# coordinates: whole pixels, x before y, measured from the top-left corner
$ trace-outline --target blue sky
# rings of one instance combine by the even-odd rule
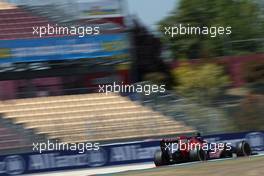
[[[127,2],[128,9],[130,14],[135,14],[140,18],[143,23],[149,27],[154,28],[156,23],[168,15],[175,7],[178,1],[179,0],[126,0]]]

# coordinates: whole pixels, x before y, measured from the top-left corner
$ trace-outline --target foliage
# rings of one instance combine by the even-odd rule
[[[196,65],[192,65],[188,64],[185,63],[179,67],[174,70],[173,73],[174,75],[177,79],[178,86],[175,87],[177,92],[178,92],[184,96],[186,96],[197,100],[200,102],[206,102],[214,100],[215,98],[219,96],[223,88],[229,84],[229,80],[227,76],[225,75],[222,67],[218,65],[209,63],[209,64]]]
[[[251,92],[258,93],[264,93],[264,60],[254,60],[244,63],[242,67],[243,71],[243,76],[245,80],[248,84],[247,84],[251,91]]]
[[[132,48],[133,48],[131,53],[132,55],[132,66],[133,80],[136,82],[140,82],[144,80],[144,76],[148,74],[157,72],[162,73],[165,77],[165,83],[167,87],[167,88],[171,88],[173,84],[173,80],[171,75],[169,66],[166,64],[161,56],[162,51],[162,47],[160,39],[149,32],[146,27],[142,25],[136,20],[134,20],[134,25],[130,32],[130,36]]]
[[[232,35],[224,35],[213,38],[209,36],[195,35],[179,35],[173,38],[167,35],[162,36],[162,41],[170,46],[173,54],[175,58],[182,57],[197,58],[211,57],[232,54],[237,54],[255,52],[260,50],[258,49],[264,46],[258,41],[243,41],[250,39],[263,38],[264,32],[264,25],[263,21],[264,12],[260,10],[260,5],[257,5],[254,1],[248,0],[197,0],[193,1],[189,0],[181,0],[179,5],[171,14],[171,15],[162,20],[159,24],[161,33],[165,33],[164,28],[166,26],[174,26],[178,24],[203,27],[220,26],[225,27],[232,26]],[[243,42],[232,42],[230,41],[241,41]]]
[[[262,95],[248,95],[248,96],[244,98],[239,107],[232,115],[233,118],[238,129],[243,131],[252,130],[263,130],[264,128],[264,117],[263,119],[264,113],[264,109],[263,111],[264,103],[264,96]]]
[[[156,72],[152,72],[154,73],[149,73],[144,76],[144,81],[150,81],[154,84],[160,85],[162,84],[166,84],[165,79],[166,81],[166,75],[162,74],[164,73]]]
[[[246,62],[243,66],[243,76],[248,83],[251,83],[264,82],[264,60],[254,61],[255,60],[248,62]]]

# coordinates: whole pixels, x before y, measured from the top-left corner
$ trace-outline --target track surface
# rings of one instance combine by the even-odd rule
[[[264,155],[259,155],[257,156],[253,156],[241,158],[230,159],[214,160],[206,162],[189,163],[156,168],[153,163],[149,163],[132,165],[99,168],[93,169],[86,169],[73,171],[63,172],[56,172],[37,174],[33,174],[30,176],[46,176],[50,175],[55,176],[87,176],[91,175],[104,174],[103,176],[171,176],[175,175],[180,176],[264,176]]]
[[[171,176],[175,175],[180,176],[264,176],[264,156],[252,156],[250,157],[240,158],[224,160],[217,160],[206,162],[201,163],[201,162],[197,163],[169,166],[157,168],[141,170],[142,171],[130,171],[121,173],[109,174],[103,176]]]
[[[142,170],[155,167],[153,163],[144,163],[142,164],[135,164],[119,166],[110,167],[106,167],[90,169],[86,169],[76,170],[67,171],[61,172],[63,171],[56,172],[38,173],[34,174],[24,175],[25,176],[94,176],[98,174],[99,174],[117,173],[132,170]]]

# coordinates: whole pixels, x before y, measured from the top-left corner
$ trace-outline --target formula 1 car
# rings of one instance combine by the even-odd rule
[[[235,146],[225,143],[216,143],[215,142],[213,146],[212,143],[208,143],[199,137],[195,136],[195,137],[180,136],[173,139],[162,139],[160,142],[160,150],[156,151],[154,158],[154,162],[156,166],[159,166],[175,164],[197,161],[204,161],[214,159],[224,158],[236,156],[238,157],[243,156],[247,156],[251,155],[251,148],[249,144],[245,141],[241,141],[237,142]]]

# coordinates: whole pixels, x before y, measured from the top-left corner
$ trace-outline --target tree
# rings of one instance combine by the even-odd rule
[[[245,80],[248,84],[249,88],[251,88],[251,92],[260,93],[264,94],[264,89],[263,91],[264,83],[264,60],[251,60],[251,61],[244,63],[242,67],[243,71],[243,76]]]
[[[264,126],[264,119],[263,117],[264,113],[263,109],[264,101],[264,96],[262,95],[250,94],[242,100],[239,107],[233,112],[232,113],[231,115],[236,123],[237,128],[242,131],[257,130],[263,130]]]
[[[176,91],[183,95],[183,96],[188,97],[200,102],[205,103],[211,102],[213,100],[219,96],[223,87],[227,86],[229,84],[229,80],[227,76],[225,75],[222,67],[218,65],[209,63],[209,64],[196,65],[184,64],[174,70],[174,76],[178,78],[177,79],[178,86],[175,87]]]
[[[163,60],[161,56],[162,48],[162,44],[159,38],[147,31],[146,27],[140,24],[135,20],[134,22],[134,26],[130,32],[133,52],[132,53],[133,61],[132,66],[134,82],[139,82],[144,81],[144,77],[149,74],[153,73],[157,73],[157,72],[164,75],[164,80],[163,81],[166,85],[168,90],[169,89],[171,88],[174,82],[171,75],[170,68]]]
[[[228,54],[239,54],[242,52],[253,52],[258,51],[261,46],[260,42],[256,41],[250,41],[244,42],[244,40],[262,38],[264,34],[263,15],[263,11],[260,10],[260,5],[250,0],[197,0],[193,1],[187,0],[181,0],[179,5],[172,14],[159,23],[160,29],[163,34],[165,33],[164,27],[169,26],[174,26],[179,24],[188,25],[196,27],[210,27],[214,26],[219,27],[226,27],[230,26],[232,33],[229,35],[223,35],[213,38],[208,35],[179,35],[176,37],[172,37],[167,35],[163,35],[162,41],[170,45],[173,53],[176,58],[182,57],[197,58],[220,56]],[[230,41],[242,41],[240,42],[232,42]],[[229,53],[229,51],[233,51],[235,53]]]

